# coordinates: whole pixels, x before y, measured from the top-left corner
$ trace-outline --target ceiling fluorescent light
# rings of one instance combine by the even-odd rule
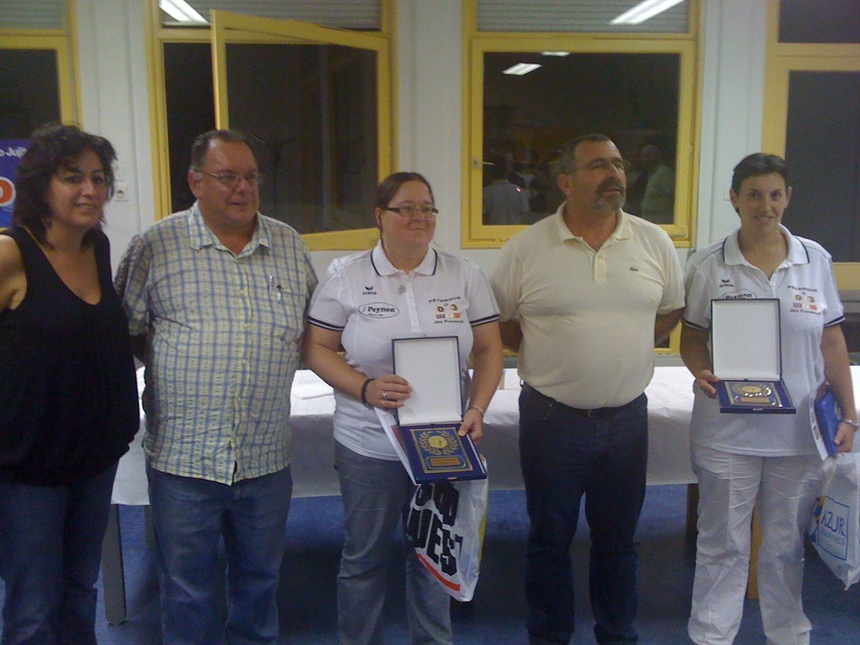
[[[562,51],[544,51],[540,53],[544,56],[561,57],[565,57],[570,55],[570,52]]]
[[[208,24],[208,21],[184,0],[159,0],[159,4],[160,8],[176,20],[183,23],[191,23]]]
[[[658,14],[663,12],[683,1],[684,0],[646,0],[641,2],[626,12],[613,19],[610,24],[639,24]]]
[[[527,63],[519,63],[514,65],[503,71],[503,74],[523,76],[541,67],[541,64]]]

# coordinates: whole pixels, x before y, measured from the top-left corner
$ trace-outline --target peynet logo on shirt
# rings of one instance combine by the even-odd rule
[[[371,318],[378,319],[393,317],[399,314],[399,310],[396,306],[389,304],[388,303],[376,303],[371,303],[360,306],[358,310],[361,315]]]

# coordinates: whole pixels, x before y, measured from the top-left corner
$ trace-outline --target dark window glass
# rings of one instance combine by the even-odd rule
[[[55,50],[25,49],[2,49],[0,55],[0,139],[26,139],[36,127],[49,122],[59,122],[61,118],[58,72]]]
[[[190,147],[197,136],[215,127],[211,51],[210,44],[164,43],[164,62],[170,168],[171,204],[173,212],[188,208],[195,200],[187,181]]]
[[[790,73],[788,113],[786,137],[786,159],[790,172],[789,181],[794,191],[784,216],[784,223],[793,233],[816,240],[828,249],[836,262],[860,262],[860,72],[825,72],[795,71]]]
[[[230,125],[250,136],[258,145],[256,152],[261,169],[270,179],[260,188],[261,212],[289,223],[303,234],[366,228],[372,225],[373,193],[377,180],[376,52],[335,45],[247,45],[229,44],[227,50],[227,65]]]
[[[374,188],[377,182],[376,71],[374,52],[338,46],[229,44],[227,63],[230,126],[250,137],[261,170],[268,178],[260,187],[260,212],[289,223],[302,233],[350,230],[370,227]],[[210,44],[165,44],[165,70],[173,211],[188,208],[194,200],[187,183],[188,151],[195,137],[215,126]]]
[[[860,43],[860,2],[856,0],[780,0],[780,11],[779,42],[786,43]]]
[[[633,166],[627,176],[628,196],[625,210],[658,223],[672,223],[675,191],[674,177],[679,105],[680,54],[602,53],[571,54],[563,57],[542,55],[538,53],[506,53],[485,53],[484,63],[484,224],[529,224],[556,210],[564,198],[556,183],[558,151],[565,142],[581,134],[599,132],[609,136]],[[541,64],[540,68],[523,76],[503,74],[505,69],[522,62]],[[526,211],[517,215],[522,199],[525,195]],[[520,189],[507,188],[505,181]]]

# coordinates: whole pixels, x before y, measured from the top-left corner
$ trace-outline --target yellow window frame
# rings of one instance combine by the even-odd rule
[[[79,77],[77,70],[79,61],[75,37],[75,19],[72,3],[67,1],[65,4],[64,29],[0,29],[0,49],[13,49],[46,50],[53,51],[56,57],[58,77],[58,92],[60,111],[60,118],[63,123],[77,123],[78,115],[81,114],[80,93],[76,90],[75,79]]]
[[[155,186],[156,220],[165,217],[171,213],[166,96],[164,73],[163,47],[164,43],[211,43],[215,94],[214,100],[217,128],[229,128],[227,100],[226,45],[233,42],[267,44],[300,43],[326,43],[374,50],[377,55],[377,77],[378,175],[380,179],[391,172],[394,147],[391,58],[391,44],[389,36],[391,20],[390,1],[382,0],[383,32],[361,32],[342,29],[332,29],[309,23],[250,16],[226,11],[213,11],[211,28],[180,28],[163,26],[157,0],[150,0],[151,16],[148,33],[152,110],[152,140]],[[374,244],[379,234],[374,227],[344,231],[306,234],[303,238],[311,250],[347,250],[368,248]]]
[[[486,52],[515,52],[568,51],[574,53],[665,53],[678,54],[680,58],[679,103],[676,178],[675,223],[662,225],[678,247],[691,247],[694,241],[701,121],[701,41],[699,34],[699,2],[690,0],[689,30],[686,34],[549,33],[479,32],[477,28],[477,0],[465,0],[463,27],[464,38],[463,55],[464,84],[463,97],[465,112],[463,123],[463,189],[461,236],[463,248],[499,248],[513,235],[527,227],[520,225],[484,225],[482,213],[483,147],[483,57]]]
[[[860,72],[860,44],[823,44],[779,43],[779,0],[769,0],[766,54],[765,95],[762,135],[762,149],[781,156],[785,155],[790,73],[794,71],[819,71]],[[834,272],[839,289],[860,291],[860,262],[834,263]]]

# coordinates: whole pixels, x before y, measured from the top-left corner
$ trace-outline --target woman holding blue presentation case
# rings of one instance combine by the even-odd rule
[[[334,387],[336,403],[334,416],[335,466],[339,476],[345,513],[346,535],[338,578],[338,632],[341,645],[383,643],[382,611],[385,597],[386,579],[397,523],[410,501],[414,486],[382,427],[374,408],[395,411],[411,394],[410,384],[393,373],[392,338],[428,336],[457,336],[459,348],[461,382],[468,405],[459,431],[477,442],[482,434],[484,413],[499,382],[503,364],[497,305],[488,282],[474,262],[431,248],[438,213],[428,181],[418,173],[400,172],[385,178],[377,189],[374,216],[381,237],[374,249],[334,260],[312,300],[302,354],[306,365]],[[413,550],[408,548],[406,568],[406,603],[412,642],[451,644],[452,636],[448,594],[418,560]],[[474,376],[469,379],[469,357],[473,358]]]
[[[848,355],[841,326],[844,316],[828,253],[816,242],[792,235],[780,222],[791,197],[786,164],[780,157],[759,153],[747,156],[735,167],[729,198],[740,218],[740,228],[727,238],[691,255],[686,274],[686,309],[682,320],[681,357],[696,379],[691,431],[691,456],[699,487],[697,554],[689,634],[695,644],[732,644],[740,626],[749,567],[753,507],[758,502],[763,541],[758,556],[758,582],[763,628],[769,643],[808,645],[811,625],[803,611],[801,599],[804,541],[822,476],[822,463],[812,435],[809,408],[819,386],[826,378],[835,395],[843,417],[835,439],[840,451],[851,451],[857,423]],[[713,372],[709,347],[711,300],[771,298],[779,299],[782,375],[797,414],[721,414],[715,391],[720,375]],[[755,333],[776,333],[759,329]]]

